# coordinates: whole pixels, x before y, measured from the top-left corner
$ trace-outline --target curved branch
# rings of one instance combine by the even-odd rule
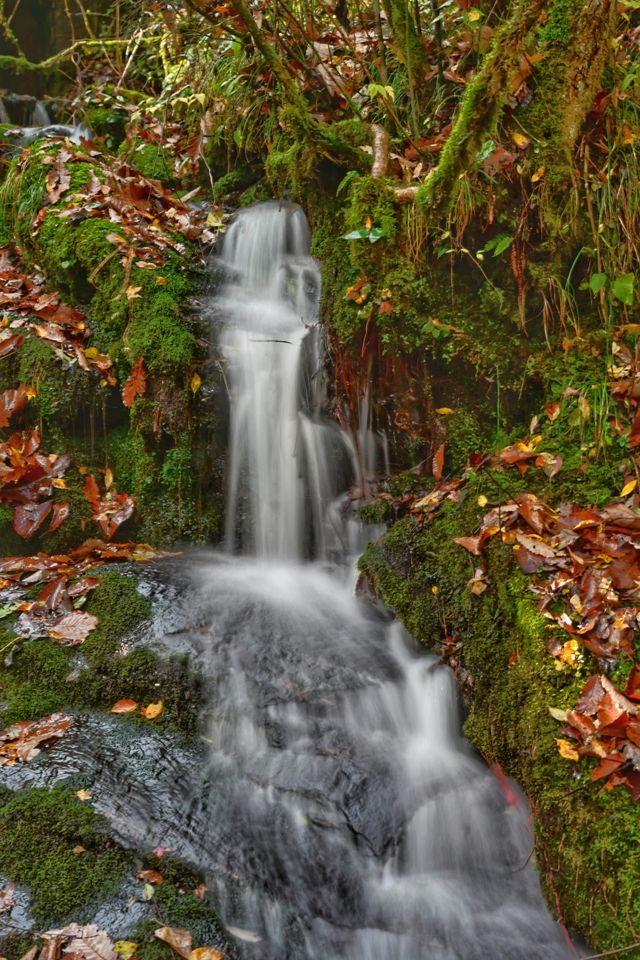
[[[29,61],[25,56],[0,55],[0,68],[18,73],[29,71],[46,71],[52,69],[60,64],[72,59],[73,54],[82,49],[100,49],[126,46],[128,41],[124,39],[111,39],[97,40],[83,39],[75,42],[65,49],[42,61],[36,62]],[[156,42],[157,38],[149,37],[143,40],[148,43]]]

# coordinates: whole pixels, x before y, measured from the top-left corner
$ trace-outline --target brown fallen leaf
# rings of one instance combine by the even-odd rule
[[[225,954],[212,947],[201,947],[192,951],[189,956],[189,960],[224,960]]]
[[[98,624],[98,619],[96,616],[82,612],[75,611],[62,617],[49,632],[50,637],[58,642],[68,645],[74,646],[80,644]]]
[[[129,713],[138,709],[138,702],[128,699],[123,699],[116,702],[112,707],[110,712],[117,714]]]
[[[25,721],[16,723],[0,732],[0,765],[13,765],[17,761],[28,762],[40,753],[40,746],[48,742],[61,738],[73,723],[69,717],[58,713],[33,721]]]
[[[153,885],[159,885],[164,882],[164,878],[158,871],[151,869],[144,869],[138,871],[136,875],[137,879],[143,880]]]
[[[186,960],[188,960],[192,952],[192,934],[187,930],[179,928],[166,927],[162,927],[154,931],[154,936],[159,939],[165,942],[176,952]]]
[[[141,356],[134,365],[124,386],[122,394],[123,403],[129,408],[131,407],[135,398],[144,395],[146,388],[146,374],[144,366],[144,360]]]
[[[62,951],[69,960],[117,960],[113,943],[106,932],[94,924],[83,926],[72,923],[65,927],[57,930],[48,931],[41,936],[47,942],[43,951],[48,960],[58,960]]]

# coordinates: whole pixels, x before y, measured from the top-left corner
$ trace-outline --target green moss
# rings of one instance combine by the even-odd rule
[[[251,186],[255,180],[255,173],[252,168],[246,165],[240,165],[216,180],[213,188],[215,198],[220,199],[237,192],[245,190]]]
[[[123,638],[130,634],[150,615],[151,609],[149,600],[140,594],[135,578],[116,572],[109,572],[101,575],[101,584],[91,593],[85,609],[99,617],[99,624],[83,644],[83,652],[92,667],[103,667],[108,664],[118,652]]]
[[[108,106],[91,106],[84,112],[84,121],[94,136],[99,138],[103,138],[107,149],[113,151],[121,144],[125,136],[125,128],[128,121],[128,115],[127,111],[114,105]]]
[[[128,864],[126,856],[110,842],[106,833],[106,820],[90,806],[82,803],[64,788],[42,789],[25,790],[0,803],[0,871],[13,881],[30,886],[31,907],[35,921],[43,929],[72,920],[90,919],[92,907],[118,888],[124,877]],[[74,853],[73,848],[79,845],[85,848],[85,854]]]
[[[150,179],[157,180],[168,186],[175,186],[179,180],[174,167],[174,153],[170,147],[137,139],[124,141],[118,152],[119,156],[144,176]]]
[[[72,698],[67,678],[70,668],[68,651],[47,638],[24,643],[20,652],[16,654],[10,667],[0,666],[0,712],[3,727],[18,721],[34,720],[63,709],[68,706]],[[4,628],[1,645],[8,643],[15,634],[13,630]]]

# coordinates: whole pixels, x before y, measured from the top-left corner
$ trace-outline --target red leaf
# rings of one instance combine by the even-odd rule
[[[146,373],[144,367],[144,361],[141,356],[135,363],[125,384],[122,393],[123,402],[127,408],[131,407],[136,396],[143,396],[146,390]]]
[[[454,542],[463,547],[473,554],[479,556],[481,552],[481,547],[483,540],[482,536],[476,537],[464,537],[454,538]]]
[[[53,502],[49,500],[42,503],[28,503],[16,506],[14,510],[13,521],[14,529],[18,535],[24,539],[28,539],[35,534],[53,508]]]
[[[69,502],[58,502],[53,505],[53,509],[52,518],[47,532],[50,533],[58,529],[63,522],[68,517],[70,510]]]
[[[0,341],[0,358],[7,356],[22,345],[25,339],[25,334],[15,334]]]
[[[631,700],[636,701],[640,701],[640,667],[634,663],[625,688],[625,695]]]
[[[0,394],[0,427],[5,427],[9,425],[10,417],[24,408],[28,401],[27,389],[22,383],[16,390],[7,390]]]
[[[87,479],[83,487],[83,492],[87,500],[91,506],[94,513],[98,511],[100,504],[100,492],[96,480],[92,475],[88,475]]]
[[[442,479],[445,453],[445,445],[441,444],[436,451],[432,463],[432,470],[435,481],[438,482]]]

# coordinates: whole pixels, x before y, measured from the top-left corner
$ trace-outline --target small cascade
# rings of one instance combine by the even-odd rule
[[[321,415],[324,396],[321,332],[318,323],[320,284],[319,267],[309,254],[309,231],[301,209],[290,204],[268,203],[241,212],[229,229],[218,264],[224,280],[215,301],[219,347],[225,360],[231,403],[226,544],[230,552],[239,547],[262,558],[296,560],[309,555],[326,556],[332,537],[324,522],[328,505],[351,483],[350,438]]]
[[[318,323],[319,269],[309,254],[309,232],[302,210],[289,204],[267,203],[241,211],[229,229],[214,267],[220,283],[211,309],[230,398],[227,552],[193,566],[189,610],[195,624],[193,636],[211,684],[207,734],[209,790],[194,796],[188,821],[192,842],[223,920],[250,960],[566,960],[570,956],[561,932],[546,910],[533,861],[528,807],[515,786],[506,791],[462,738],[456,686],[450,671],[418,646],[388,614],[354,597],[351,550],[361,548],[348,507],[353,495],[365,495],[376,472],[386,468],[384,439],[373,434],[370,393],[362,398],[359,425],[346,432],[326,418],[322,333]]]

